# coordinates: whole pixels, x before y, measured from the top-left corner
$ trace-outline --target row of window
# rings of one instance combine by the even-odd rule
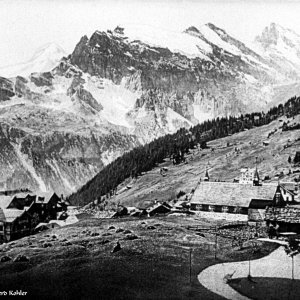
[[[214,205],[196,204],[194,207],[195,210],[204,211],[218,212],[229,213],[227,212],[234,213],[247,213],[247,209],[240,207],[224,206]],[[192,208],[193,210],[193,207]]]

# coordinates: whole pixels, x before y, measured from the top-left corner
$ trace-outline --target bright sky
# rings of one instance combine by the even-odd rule
[[[154,1],[146,0],[39,0],[0,0],[0,67],[28,60],[38,48],[50,42],[54,42],[62,46],[70,54],[82,35],[90,35],[96,30],[114,29],[118,24],[139,24],[159,26],[165,29],[176,30],[183,30],[192,25],[197,27],[208,22],[211,22],[224,29],[231,35],[247,43],[253,40],[254,36],[260,33],[264,27],[274,22],[300,33],[300,24],[299,20],[300,8],[300,1],[258,0],[249,1],[243,0],[217,0],[213,1],[205,0],[158,0]]]

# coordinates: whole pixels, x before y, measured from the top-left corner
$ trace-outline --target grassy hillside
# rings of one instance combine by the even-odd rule
[[[153,172],[154,169],[168,158],[172,158],[174,164],[178,165],[182,162],[186,162],[187,155],[191,150],[194,154],[200,147],[205,150],[207,142],[216,140],[225,137],[234,136],[234,139],[238,138],[237,133],[243,133],[250,129],[254,129],[269,124],[273,121],[285,116],[292,118],[291,120],[281,120],[282,124],[279,127],[292,125],[295,117],[300,114],[300,97],[293,97],[285,103],[272,108],[266,113],[255,113],[244,115],[246,116],[220,118],[206,121],[193,127],[188,130],[182,128],[172,135],[167,135],[153,141],[148,144],[134,149],[118,158],[103,169],[92,179],[83,186],[75,193],[68,198],[74,205],[83,205],[95,200],[103,201],[103,196],[109,197],[115,195],[119,185],[131,177],[135,179],[149,171]],[[225,149],[227,144],[220,146],[224,156],[231,149]],[[254,146],[250,144],[246,150],[255,150],[256,140],[254,139]],[[264,138],[272,137],[275,133],[273,128]],[[231,141],[234,147],[237,148],[237,142]],[[202,152],[201,157],[207,156],[208,153]],[[221,162],[216,162],[211,166],[220,165]],[[212,150],[213,158],[215,158],[216,153]],[[236,154],[240,154],[240,150],[236,149]],[[230,160],[231,156],[227,156],[227,160]]]
[[[70,226],[49,231],[0,246],[1,258],[5,255],[13,259],[20,255],[25,255],[30,261],[20,262],[9,261],[0,263],[1,281],[1,287],[3,291],[16,290],[26,291],[29,299],[156,299],[222,299],[199,284],[197,276],[204,268],[216,263],[256,258],[266,255],[276,247],[270,243],[266,244],[257,241],[258,250],[254,253],[250,243],[246,242],[241,250],[238,246],[232,247],[232,239],[218,236],[217,260],[215,260],[215,234],[208,230],[204,234],[188,228],[189,225],[196,225],[205,227],[217,225],[216,221],[198,220],[192,218],[166,217],[162,218],[107,220],[88,219]],[[110,253],[119,240],[122,249],[115,253]],[[191,252],[191,269],[189,269]]]
[[[300,117],[299,115],[294,118],[281,117],[267,125],[255,128],[230,136],[220,139],[208,142],[208,149],[200,150],[194,149],[187,156],[187,163],[182,163],[176,166],[168,159],[152,170],[143,174],[136,179],[128,179],[122,184],[118,186],[117,195],[113,196],[110,201],[130,206],[139,206],[155,200],[168,200],[176,197],[179,191],[183,191],[188,193],[195,188],[199,179],[204,177],[205,167],[209,169],[210,180],[232,181],[240,176],[240,169],[244,167],[255,167],[256,156],[258,159],[258,164],[259,174],[262,180],[265,176],[269,176],[271,180],[265,182],[277,182],[278,178],[276,174],[283,172],[284,176],[279,180],[286,181],[291,181],[299,177],[300,173],[292,173],[295,171],[300,170],[300,166],[296,166],[288,163],[288,157],[294,158],[296,152],[300,147],[300,130],[282,131],[282,127],[283,123],[289,121],[289,124],[300,123]],[[160,170],[164,167],[168,169],[165,176],[160,175]],[[264,146],[264,141],[268,141],[270,145]],[[268,134],[274,132],[269,138]],[[290,169],[292,174],[288,174]]]

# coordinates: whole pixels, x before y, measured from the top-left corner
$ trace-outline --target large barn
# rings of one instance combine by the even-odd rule
[[[233,213],[248,214],[249,208],[264,208],[269,205],[271,205],[276,191],[277,185],[266,185],[256,186],[249,184],[244,184],[225,182],[208,182],[203,181],[199,185],[194,194],[191,200],[191,210],[209,211]]]
[[[265,209],[269,206],[284,206],[288,203],[293,203],[295,199],[292,192],[280,184],[261,184],[260,181],[257,169],[253,170],[249,169],[250,170],[242,170],[242,175],[239,183],[226,182],[217,182],[209,181],[209,176],[206,170],[204,181],[200,181],[199,185],[190,201],[191,210],[242,214],[248,215],[248,221],[264,221],[265,217]]]

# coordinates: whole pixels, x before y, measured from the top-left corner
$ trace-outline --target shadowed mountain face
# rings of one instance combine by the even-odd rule
[[[191,27],[182,32],[176,33],[148,27],[129,28],[117,28],[113,31],[101,32],[97,31],[89,38],[85,36],[80,39],[72,54],[61,59],[54,69],[32,70],[30,75],[16,77],[8,79],[0,76],[0,126],[1,150],[0,154],[1,176],[0,187],[6,189],[25,187],[32,189],[53,190],[59,193],[69,193],[74,191],[100,171],[102,167],[126,151],[160,136],[173,132],[182,127],[189,127],[207,119],[262,110],[271,106],[278,93],[285,101],[285,95],[291,93],[289,85],[297,89],[298,71],[290,72],[290,66],[285,67],[281,60],[275,64],[276,57],[270,55],[266,52],[273,42],[263,43],[265,51],[257,53],[216,26],[210,23],[199,28]],[[62,53],[55,50],[46,52],[50,56]],[[261,39],[274,41],[264,33]],[[285,84],[284,90],[280,88],[281,84]]]

